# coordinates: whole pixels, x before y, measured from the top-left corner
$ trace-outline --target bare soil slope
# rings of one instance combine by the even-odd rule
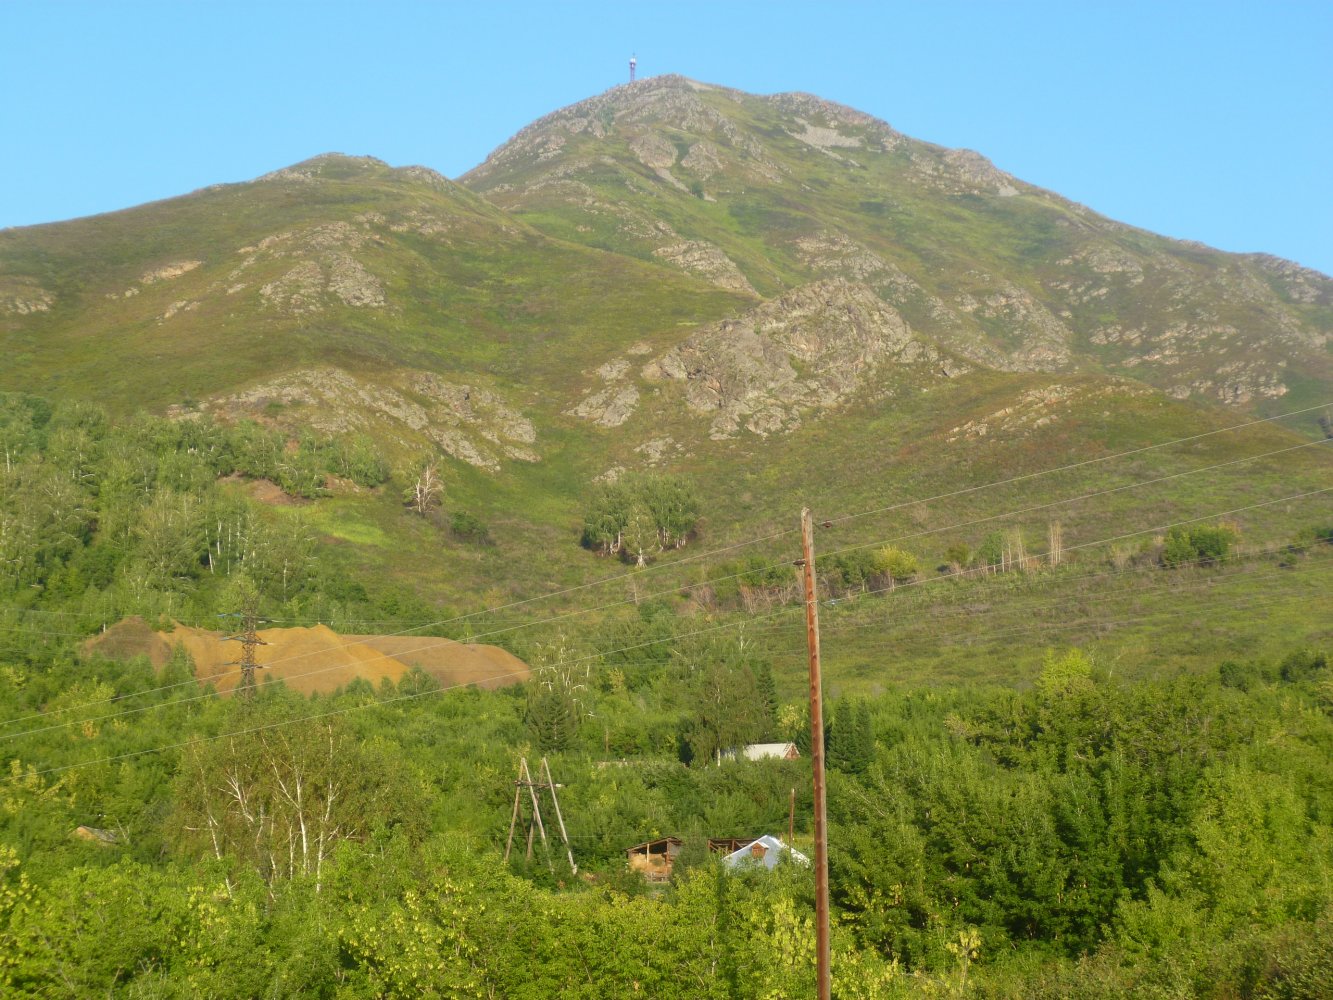
[[[309,628],[262,629],[257,635],[267,644],[259,649],[260,679],[273,678],[302,693],[329,692],[360,678],[377,686],[384,678],[396,682],[413,667],[418,667],[445,686],[474,684],[487,689],[521,682],[529,676],[529,668],[518,658],[496,646],[465,644],[439,637],[361,635],[341,635],[322,625]],[[159,669],[169,660],[175,647],[183,648],[193,658],[196,678],[225,692],[232,691],[239,679],[240,644],[222,641],[225,634],[177,624],[171,632],[155,632],[140,618],[128,618],[83,644],[84,653],[118,660],[144,655]]]

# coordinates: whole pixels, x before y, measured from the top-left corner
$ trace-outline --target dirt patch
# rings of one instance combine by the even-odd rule
[[[268,479],[248,479],[236,473],[222,478],[220,482],[239,485],[249,497],[257,502],[274,506],[302,506],[306,501],[285,492],[279,485]]]
[[[320,624],[311,628],[265,629],[257,634],[266,643],[258,650],[259,677],[283,680],[291,689],[304,693],[327,693],[361,678],[378,687],[384,678],[396,683],[415,666],[446,686],[471,685],[491,689],[525,681],[530,672],[525,662],[495,646],[466,644],[439,637],[352,635],[343,636]],[[177,625],[172,632],[155,632],[140,618],[130,618],[87,641],[82,648],[85,655],[121,660],[145,655],[160,670],[177,646],[189,653],[195,664],[195,675],[201,682],[214,684],[223,694],[231,691],[239,680],[240,643],[223,640],[226,634]]]

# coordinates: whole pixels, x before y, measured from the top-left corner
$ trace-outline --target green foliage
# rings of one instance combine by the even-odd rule
[[[1161,556],[1162,564],[1170,567],[1194,563],[1211,564],[1225,560],[1236,539],[1236,532],[1226,525],[1188,527],[1180,526],[1170,529],[1166,537]]]
[[[920,573],[920,562],[915,555],[900,548],[892,546],[887,546],[876,551],[875,556],[875,564],[877,572],[889,581],[890,586],[898,582],[910,581]]]
[[[367,839],[377,827],[396,826],[420,836],[423,804],[401,765],[383,743],[353,740],[336,722],[304,723],[283,718],[281,711],[272,722],[289,722],[282,726],[252,725],[241,735],[192,747],[182,762],[176,793],[176,812],[171,824],[181,847],[255,872],[267,882],[304,878],[320,882],[326,864],[342,841]]]
[[[532,658],[533,674],[527,685],[524,717],[528,730],[540,751],[547,754],[572,750],[576,745],[589,694],[586,682],[590,671],[590,662],[586,655],[578,655],[562,635],[554,644],[537,647]]]
[[[868,703],[862,699],[853,700],[843,699],[837,703],[827,728],[827,758],[829,765],[848,773],[860,773],[865,771],[875,757],[875,740],[872,720]]]
[[[479,518],[469,512],[457,511],[450,516],[450,532],[458,540],[477,545],[486,545],[493,544],[488,528]]]
[[[1279,663],[1279,675],[1283,681],[1290,683],[1313,680],[1326,675],[1328,660],[1326,652],[1309,649],[1293,651]]]
[[[628,473],[611,482],[600,484],[593,492],[586,507],[581,541],[585,547],[610,555],[618,555],[643,565],[649,553],[684,547],[694,531],[700,517],[700,502],[695,487],[687,477],[654,473]]]
[[[752,643],[744,635],[729,639],[706,637],[680,642],[673,652],[678,673],[685,675],[682,684],[684,698],[683,759],[698,766],[719,761],[724,753],[738,752],[743,745],[761,739],[772,720],[770,694],[762,688],[757,675],[762,668]]]

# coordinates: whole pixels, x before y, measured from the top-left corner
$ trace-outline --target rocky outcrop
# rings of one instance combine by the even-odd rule
[[[335,301],[351,307],[378,308],[387,304],[383,284],[357,257],[357,251],[375,239],[366,221],[359,226],[348,222],[334,222],[302,230],[281,232],[265,238],[255,245],[241,248],[242,261],[228,276],[232,291],[241,276],[251,268],[281,262],[289,266],[279,276],[259,286],[259,295],[265,306],[295,315],[321,312]]]
[[[653,250],[653,256],[680,269],[700,276],[719,287],[752,295],[758,294],[736,264],[718,247],[705,241],[681,239]]]
[[[565,412],[591,421],[602,427],[619,427],[631,418],[639,401],[639,390],[629,378],[631,363],[626,359],[619,359],[600,366],[595,373],[601,386],[588,390],[580,402]]]
[[[537,120],[492,153],[487,160],[464,177],[466,185],[488,191],[495,190],[490,178],[511,169],[547,162],[565,156],[575,139],[602,139],[624,130],[634,157],[655,171],[669,172],[677,160],[677,151],[663,133],[668,130],[694,136],[696,148],[685,155],[691,162],[681,164],[690,169],[704,168],[699,175],[716,172],[725,158],[734,162],[739,169],[774,181],[783,171],[754,137],[699,96],[704,92],[737,93],[723,88],[699,85],[679,76],[665,75],[623,85]],[[509,194],[531,191],[540,179],[528,178],[518,188],[508,187]]]
[[[1012,403],[998,410],[971,419],[944,432],[945,442],[950,444],[961,441],[995,437],[1015,438],[1061,421],[1071,412],[1078,412],[1082,404],[1101,399],[1111,400],[1128,396],[1145,396],[1151,394],[1149,390],[1124,382],[1111,385],[1086,385],[1054,383],[1021,393]]]
[[[965,336],[949,338],[950,346],[974,361],[1003,371],[1049,371],[1065,367],[1070,361],[1073,332],[1029,292],[1015,284],[985,275],[973,275],[987,283],[955,297],[952,308],[960,314],[972,317],[989,336],[986,340]]]
[[[300,163],[265,174],[255,179],[252,183],[292,183],[303,184],[314,183],[330,173],[351,169],[370,170],[388,170],[388,164],[374,157],[366,156],[351,156],[333,152],[318,155]]]
[[[55,297],[31,279],[21,278],[0,277],[0,315],[27,316],[48,311],[55,302]]]
[[[162,281],[171,280],[189,272],[201,266],[203,262],[199,260],[187,260],[161,266],[145,272],[139,279],[141,285],[150,285]]]
[[[805,411],[834,407],[866,384],[878,366],[886,362],[928,362],[937,356],[932,348],[914,338],[906,322],[867,287],[837,278],[800,287],[737,318],[703,327],[681,345],[644,365],[641,375],[650,382],[680,385],[689,409],[711,417],[710,436],[716,439],[734,436],[743,429],[762,436],[798,427]]]
[[[193,413],[213,413],[230,419],[242,416],[263,417],[276,403],[290,412],[291,419],[327,434],[364,431],[414,449],[428,442],[463,462],[495,473],[501,469],[503,459],[532,462],[541,460],[534,447],[538,438],[533,423],[496,391],[470,384],[452,381],[427,371],[394,370],[373,381],[336,368],[312,368],[296,371],[237,393],[199,403]]]
[[[1294,262],[1266,254],[1255,254],[1250,257],[1259,267],[1272,276],[1288,298],[1297,303],[1326,305],[1333,304],[1333,279],[1318,271],[1304,267]]]

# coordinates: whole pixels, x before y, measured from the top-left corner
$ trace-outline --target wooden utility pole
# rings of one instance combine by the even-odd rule
[[[540,835],[549,868],[554,875],[554,869],[550,849],[540,811],[538,790],[549,789],[572,874],[577,875],[577,866],[574,860],[558,802],[556,786],[551,777],[549,766],[545,758],[541,760],[545,781],[536,781],[532,778],[525,758],[521,758],[515,788],[515,794],[504,860],[507,864],[510,856],[520,810],[523,789],[527,788],[531,802],[531,818],[526,820],[527,858],[531,860],[535,833]]]
[[[793,786],[790,791],[789,808],[788,846],[792,846],[794,839],[794,826],[795,796],[796,790]]]
[[[566,850],[572,874],[577,875],[578,869],[574,859],[559,805],[555,784],[552,778],[547,759],[543,757],[542,766],[546,781],[546,786],[550,791],[559,827]]]
[[[816,906],[817,1000],[831,1000],[830,948],[830,927],[824,751],[824,731],[822,715],[822,683],[812,518],[809,508],[803,508],[801,516],[803,554],[802,561],[806,607],[807,640],[809,656],[811,739],[814,803]]]

